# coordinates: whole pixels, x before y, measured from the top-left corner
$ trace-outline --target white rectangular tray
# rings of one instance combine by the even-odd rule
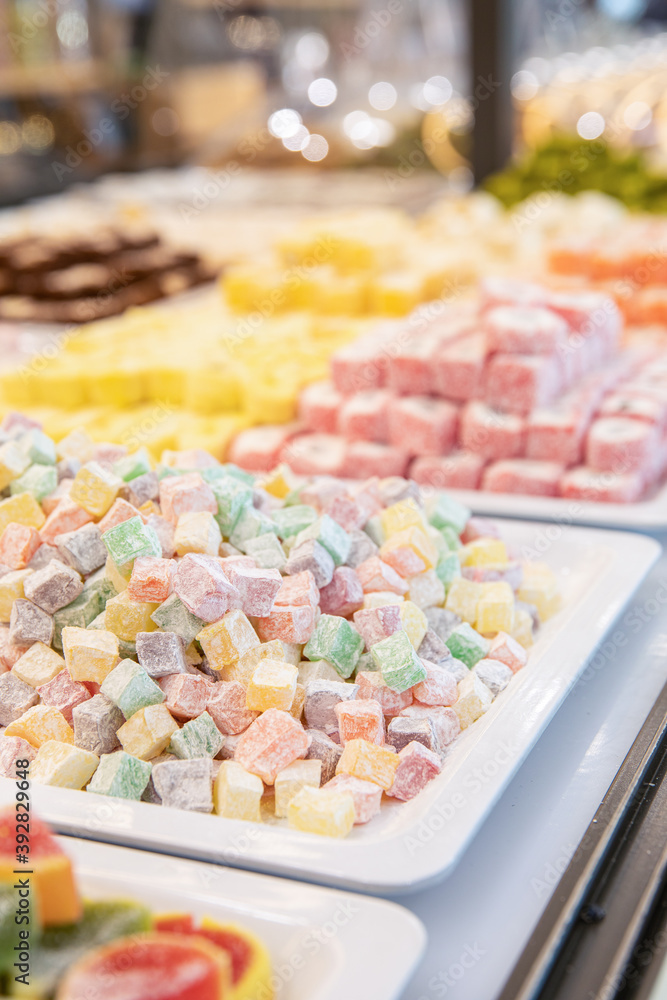
[[[310,880],[387,894],[417,889],[442,878],[453,868],[539,737],[661,551],[659,544],[645,536],[531,522],[505,521],[501,526],[504,539],[523,556],[546,561],[559,576],[564,594],[564,609],[543,627],[525,669],[517,675],[484,716],[457,739],[448,752],[441,775],[410,803],[387,802],[370,824],[354,828],[348,839],[336,840],[291,830],[283,825],[245,823],[76,791],[36,786],[32,788],[33,808],[60,832]],[[0,778],[0,802],[11,794],[11,782]]]
[[[221,922],[237,922],[255,933],[265,943],[273,960],[275,1000],[336,1000],[363,996],[379,1000],[396,1000],[420,960],[427,940],[424,927],[412,913],[395,904],[329,889],[293,883],[280,879],[69,838],[60,838],[61,845],[74,861],[83,896],[92,899],[131,898],[147,905],[156,912],[188,912],[200,918],[206,916]]]
[[[649,499],[634,503],[607,503],[582,501],[571,499],[500,493],[479,490],[446,490],[447,494],[469,507],[476,515],[523,518],[554,522],[566,525],[583,525],[651,532],[667,531],[667,483]]]

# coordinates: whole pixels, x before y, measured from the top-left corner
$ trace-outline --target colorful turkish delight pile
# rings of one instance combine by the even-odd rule
[[[78,789],[244,820],[284,817],[297,829],[341,837],[379,812],[383,794],[406,802],[440,772],[448,746],[484,713],[526,661],[534,630],[560,606],[557,580],[546,565],[517,560],[490,523],[470,517],[468,509],[438,492],[424,498],[416,484],[400,478],[373,479],[354,485],[324,477],[294,483],[287,469],[257,478],[202,451],[166,452],[155,467],[146,451],[94,443],[80,430],[56,445],[39,428],[15,413],[0,427],[0,484],[9,495],[0,502],[0,623],[0,773],[12,778],[18,761],[29,761],[33,783]]]
[[[330,382],[308,386],[300,396],[301,424],[243,431],[233,444],[229,456],[244,468],[259,470],[285,460],[296,473],[355,477],[405,475],[428,486],[618,502],[634,502],[649,494],[667,473],[667,358],[659,347],[648,345],[620,349],[621,316],[613,298],[598,292],[555,291],[531,284],[489,278],[474,301],[421,309],[405,321],[382,325],[356,343],[338,350],[332,358]]]

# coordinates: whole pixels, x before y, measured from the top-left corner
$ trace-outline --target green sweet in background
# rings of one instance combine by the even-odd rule
[[[557,135],[545,144],[529,152],[517,161],[485,181],[484,187],[508,207],[512,206],[536,193],[544,191],[574,195],[586,190],[595,190],[616,198],[633,210],[655,212],[667,212],[667,176],[652,168],[646,156],[640,152],[627,153],[614,148],[602,140],[586,140],[577,136]]]

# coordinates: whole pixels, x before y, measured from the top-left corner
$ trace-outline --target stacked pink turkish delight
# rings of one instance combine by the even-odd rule
[[[241,434],[233,444],[230,459],[250,469],[268,469],[283,460],[297,473],[355,477],[408,475],[420,483],[441,487],[631,503],[645,496],[667,474],[667,355],[654,348],[620,349],[621,316],[612,298],[599,292],[557,292],[531,284],[494,279],[484,282],[474,303],[426,305],[402,322],[385,323],[357,342],[338,351],[331,361],[331,381],[305,387],[300,398],[300,422],[280,428],[257,428]]]

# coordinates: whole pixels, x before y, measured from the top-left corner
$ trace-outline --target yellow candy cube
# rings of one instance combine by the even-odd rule
[[[414,525],[389,535],[381,547],[379,555],[403,576],[411,576],[434,567],[437,561],[437,554],[434,544],[422,528]],[[407,550],[403,558],[400,550]]]
[[[4,490],[12,481],[20,476],[27,469],[30,464],[30,460],[25,453],[18,445],[15,441],[8,441],[0,447],[0,490]]]
[[[268,642],[259,644],[250,649],[235,662],[225,667],[223,679],[227,681],[235,680],[247,687],[258,664],[265,659],[283,660],[289,662],[285,654],[284,645],[280,640],[272,640]]]
[[[322,761],[313,759],[311,760],[296,760],[278,773],[274,782],[275,802],[275,816],[283,818],[287,817],[289,803],[300,790],[305,787],[319,788],[321,783]]]
[[[238,661],[242,656],[260,645],[260,640],[246,615],[238,609],[233,609],[225,614],[220,620],[204,628],[197,636],[211,667],[221,672]],[[227,672],[224,679],[232,679]]]
[[[533,629],[533,621],[531,615],[523,608],[515,610],[512,627],[509,634],[526,649],[530,648],[534,644]]]
[[[289,826],[294,829],[326,836],[341,838],[349,834],[354,824],[355,815],[354,802],[351,794],[328,789],[305,786],[290,800],[287,811]]]
[[[239,763],[231,761],[223,761],[214,782],[213,791],[214,812],[226,818],[255,822],[261,822],[260,805],[264,789],[263,781],[257,776],[248,772]]]
[[[123,575],[111,556],[108,556],[105,565],[105,576],[112,584],[118,594],[127,589],[133,565],[133,561],[129,561],[129,567],[127,571],[127,577]]]
[[[418,649],[428,629],[428,621],[423,610],[411,601],[407,600],[402,602],[399,607],[399,612],[402,624],[414,648]]]
[[[294,477],[287,465],[282,465],[277,467],[274,471],[264,478],[259,481],[258,485],[272,495],[280,499],[284,499],[292,489],[294,485]]]
[[[15,600],[24,598],[24,584],[25,580],[33,571],[29,569],[24,569],[10,572],[0,577],[0,623],[9,623],[10,621],[12,607]]]
[[[277,660],[271,659],[264,659],[258,665],[253,673],[246,691],[246,707],[250,710],[262,712],[270,708],[275,708],[285,711],[290,711],[295,697],[298,671],[296,666]]]
[[[485,635],[490,634],[495,634],[500,631],[510,632],[514,619],[514,593],[508,582],[500,582],[481,583],[481,596],[477,606],[477,620],[475,626],[477,631]]]
[[[76,475],[70,491],[70,497],[94,518],[98,519],[104,516],[116,498],[122,485],[121,479],[96,462],[89,462],[80,469]]]
[[[422,510],[413,499],[409,498],[394,504],[381,511],[379,516],[386,540],[398,532],[411,527],[419,527],[426,535],[428,523]]]
[[[12,671],[18,678],[36,689],[50,681],[65,668],[66,664],[64,659],[48,646],[41,642],[35,642],[14,664]]]
[[[347,742],[336,768],[336,774],[345,773],[372,782],[386,790],[390,788],[393,783],[396,771],[400,762],[398,754],[387,749],[362,739],[354,739]]]
[[[127,642],[134,642],[138,632],[150,632],[157,630],[157,625],[152,621],[151,616],[159,607],[159,603],[147,602],[135,602],[130,599],[126,591],[107,601],[104,622],[107,630],[115,634],[118,638]]]
[[[305,686],[297,681],[293,702],[289,710],[291,715],[295,718],[300,721],[301,719],[305,703],[306,694],[306,690]]]
[[[18,720],[11,723],[5,730],[5,736],[16,736],[24,739],[33,746],[39,748],[45,743],[52,740],[69,744],[74,744],[74,734],[71,728],[60,711],[54,708],[41,705],[37,705],[27,710]]]
[[[77,427],[59,441],[56,447],[56,452],[59,459],[70,458],[77,458],[83,463],[87,462],[90,455],[94,448],[94,443],[83,427]]]
[[[402,595],[398,595],[389,591],[383,592],[379,591],[364,595],[363,609],[372,609],[382,607],[389,605],[398,605],[403,603],[405,599]]]
[[[163,753],[170,742],[172,735],[180,728],[164,704],[156,704],[139,710],[119,728],[117,735],[122,747],[127,753],[144,760],[149,760]]]
[[[62,640],[64,657],[72,680],[93,682],[101,684],[117,663],[119,658],[119,647],[118,638],[112,631],[65,626],[62,631]]]
[[[475,539],[460,550],[461,566],[486,566],[494,564],[506,565],[508,560],[506,545],[501,539],[489,537]]]
[[[453,581],[449,588],[445,605],[446,609],[451,611],[473,626],[477,618],[477,607],[481,594],[481,584],[461,578]]]
[[[462,730],[472,724],[484,714],[492,704],[493,697],[490,691],[482,681],[472,672],[458,683],[458,699],[452,707],[459,719],[460,725]]]
[[[31,493],[25,492],[11,496],[4,500],[0,501],[0,534],[2,534],[9,523],[14,522],[40,530],[47,519],[40,505]]]
[[[174,545],[178,556],[183,556],[188,552],[217,556],[222,539],[221,531],[212,513],[205,511],[183,513],[178,519],[174,535]]]
[[[30,778],[33,783],[80,790],[86,786],[99,764],[99,757],[95,754],[63,742],[49,740],[41,746],[30,766]]]
[[[546,564],[537,562],[533,563],[525,562],[523,566],[523,581],[517,593],[518,599],[523,602],[535,605],[541,622],[545,622],[559,610],[561,605],[561,597],[557,579],[552,571]]]

